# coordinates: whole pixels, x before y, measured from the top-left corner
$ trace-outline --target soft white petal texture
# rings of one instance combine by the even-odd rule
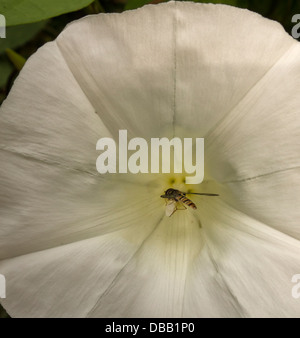
[[[87,175],[83,173],[62,168],[26,159],[11,153],[4,153],[9,156],[2,157],[4,161],[1,167],[1,184],[2,188],[0,194],[1,206],[0,255],[1,259],[15,256],[107,233],[136,224],[155,223],[156,218],[160,216],[159,212],[163,212],[163,206],[158,194],[149,193],[146,186],[140,186],[120,181],[103,182],[96,176]],[[148,218],[151,211],[152,218]]]
[[[79,240],[129,226],[142,218],[138,210],[149,203],[148,199],[137,185],[132,189],[126,185],[120,186],[119,180],[113,186],[112,181],[119,178],[98,174],[96,170],[96,143],[98,138],[110,135],[76,82],[65,63],[55,43],[49,43],[29,60],[1,109],[0,120],[0,186],[0,212],[1,216],[0,241],[0,258],[6,258]],[[135,204],[138,215],[132,209]]]
[[[195,131],[202,136],[230,111],[284,54],[295,41],[287,35],[278,23],[269,21],[254,13],[228,6],[200,5],[193,3],[183,3],[175,1],[157,6],[148,6],[136,11],[128,11],[120,15],[100,16],[92,16],[70,24],[57,40],[58,45],[71,71],[101,118],[113,134],[116,125],[129,131],[130,135],[156,136],[172,122],[186,128],[189,132]]]
[[[204,199],[199,209],[201,220],[205,234],[205,242],[208,248],[210,258],[214,266],[216,279],[220,281],[220,287],[229,290],[241,317],[300,317],[300,304],[298,300],[293,298],[291,292],[293,285],[290,280],[299,270],[300,245],[299,241],[270,228],[239,212],[220,200],[216,199],[209,203]],[[199,274],[195,276],[197,281]]]
[[[9,314],[20,317],[173,317],[300,316],[300,303],[291,297],[291,277],[299,272],[300,242],[270,227],[299,238],[299,151],[298,128],[299,44],[289,37],[278,24],[264,19],[259,15],[231,7],[171,2],[121,14],[90,16],[69,25],[56,41],[41,48],[26,64],[0,111],[0,272],[7,277],[7,299],[2,301]],[[164,202],[159,197],[170,181],[161,176],[136,179],[136,185],[125,175],[99,175],[96,170],[96,142],[100,137],[109,136],[118,137],[118,129],[128,129],[129,136],[152,137],[175,133],[188,136],[206,137],[206,162],[209,166],[211,176],[223,184],[221,198],[194,197],[199,210],[179,210],[171,217],[165,217]],[[199,188],[211,193],[212,182],[208,181]]]
[[[99,138],[110,135],[106,128],[96,114],[94,109],[87,99],[69,70],[55,42],[47,44],[29,59],[15,83],[8,97],[1,106],[0,125],[1,130],[0,137],[0,150],[16,153],[21,153],[24,157],[37,159],[49,164],[86,172],[96,173],[95,160],[97,158],[96,143]],[[6,161],[1,159],[1,163]]]
[[[298,42],[281,58],[232,111],[212,132],[206,140],[207,147],[206,160],[212,169],[212,174],[218,181],[228,184],[235,195],[235,205],[239,204],[242,210],[264,222],[299,239],[300,235],[299,221],[300,217],[300,209],[296,204],[299,197],[300,143],[299,133],[300,127],[299,111],[300,99],[297,89],[300,85],[300,46]]]
[[[300,123],[299,115],[300,97],[297,90],[300,85],[300,48],[299,43],[286,34],[278,23],[266,20],[257,14],[226,6],[218,6],[212,10],[212,5],[200,7],[194,4],[177,3],[176,74],[176,109],[175,122],[189,130],[197,130],[198,135],[205,136],[206,153],[205,160],[214,178],[222,182],[239,181],[230,183],[229,187],[234,193],[233,204],[257,219],[300,239],[300,208],[296,206],[299,195],[300,141],[299,135]],[[244,182],[248,179],[282,171],[282,175],[277,175]]]
[[[277,172],[267,175],[262,175],[252,179],[231,182],[227,184],[231,192],[230,204],[251,216],[295,238],[300,239],[300,212],[299,207],[300,185],[300,168],[289,169]]]
[[[104,15],[90,16],[69,25],[57,39],[57,43],[70,69],[86,95],[95,108],[101,119],[114,136],[119,129],[127,129],[129,136],[152,137],[162,135],[161,130],[172,127],[174,104],[174,33],[173,24],[174,4],[165,6],[151,6],[135,11],[128,11],[121,15],[113,14],[108,16]]]
[[[211,164],[214,177],[222,182],[241,180],[293,168],[300,167],[300,161],[299,157],[300,147],[299,130],[300,126],[299,111],[300,99],[297,89],[300,85],[300,65],[299,61],[300,55],[300,44],[296,42],[283,56],[248,93],[230,113],[219,124],[207,137],[206,142],[208,149],[207,159]]]
[[[150,237],[146,240],[133,258],[119,274],[112,285],[99,299],[88,315],[92,317],[181,317],[182,315],[185,288],[186,274],[189,263],[193,256],[201,251],[203,245],[199,227],[197,220],[190,215],[184,214],[184,211],[177,211],[177,218],[164,217]]]
[[[280,24],[266,19],[255,13],[229,6],[205,4],[201,5],[194,3],[174,2],[174,24],[176,32],[176,52],[175,56],[176,88],[175,123],[187,129],[187,133],[196,132],[198,136],[205,137],[208,132],[235,107],[285,53],[292,45],[297,44],[284,30]]]
[[[123,230],[43,251],[21,256],[0,262],[0,271],[6,276],[7,284],[7,299],[2,301],[9,313],[17,317],[85,317],[93,307],[99,298],[111,284],[142,244],[144,240],[153,230],[155,224],[151,218],[151,222],[144,221],[128,230]]]
[[[145,135],[158,135],[162,124],[172,121],[189,132],[197,132],[197,136],[206,136],[206,160],[212,169],[212,175],[221,182],[253,177],[275,171],[289,169],[299,165],[300,142],[298,137],[299,121],[298,115],[299,97],[295,89],[299,87],[299,44],[286,34],[280,25],[248,11],[226,6],[199,5],[192,3],[173,2],[157,7],[139,9],[140,19],[147,15],[147,46],[139,39],[144,40],[144,36],[140,36],[141,24],[137,33],[134,12],[124,13],[124,20],[99,16],[76,22],[69,26],[59,38],[58,43],[67,62],[74,75],[102,118],[106,122],[124,126],[134,119],[134,126],[140,122],[135,131],[128,127],[132,134],[139,134],[146,123]],[[293,192],[291,198],[287,197],[283,206],[274,213],[267,208],[263,218],[254,208],[249,210],[262,221],[299,238],[297,227],[300,209],[293,206],[292,200],[297,192]],[[145,90],[141,83],[141,78],[154,86],[165,85],[155,90]],[[286,195],[279,189],[269,196],[269,204],[276,205],[275,195]],[[112,61],[111,53],[118,59],[112,75],[108,70]],[[131,22],[125,31],[120,28],[128,18]],[[133,53],[130,49],[132,41],[137,41]],[[147,101],[151,103],[151,115],[147,110]],[[111,97],[116,93],[121,93],[116,101]],[[249,209],[249,205],[243,204],[241,210]],[[282,225],[283,214],[289,215]],[[161,36],[162,29],[166,29],[166,36]],[[132,91],[132,82],[139,92]],[[102,74],[99,79],[95,78],[95,73]],[[150,54],[156,62],[149,62]],[[258,195],[252,195],[250,200],[255,200]],[[137,109],[132,109],[132,102],[136,104]],[[267,156],[275,151],[277,156]],[[163,108],[162,102],[166,103],[168,108]],[[108,94],[108,88],[115,88]],[[148,114],[150,120],[144,120]],[[104,98],[98,93],[105,93]],[[259,196],[264,191],[257,191]],[[134,98],[129,100],[131,93]]]
[[[218,200],[208,203],[202,198],[200,203],[201,219],[197,220],[195,211],[188,213],[177,211],[173,218],[163,217],[159,219],[154,227],[150,225],[139,226],[71,244],[2,261],[0,265],[0,269],[6,275],[9,287],[7,300],[3,304],[17,316],[57,317],[62,316],[101,317],[272,317],[300,316],[300,304],[291,296],[291,276],[298,272],[300,248],[299,242],[240,213]],[[20,310],[19,305],[20,301],[25,306]]]
[[[219,284],[216,279],[212,263],[207,257],[200,224],[193,214],[177,211],[173,218],[164,217],[162,221],[133,258],[120,273],[107,291],[98,301],[94,308],[90,311],[89,316],[94,317],[177,317],[220,316],[237,316],[238,314],[232,303],[228,290],[220,288]],[[190,272],[191,268],[201,269],[201,275],[197,279],[197,286],[190,284],[191,280]],[[201,297],[195,303],[195,295],[198,289]]]

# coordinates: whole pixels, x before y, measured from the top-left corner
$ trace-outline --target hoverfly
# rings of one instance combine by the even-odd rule
[[[186,194],[202,195],[207,196],[219,196],[218,194],[206,193],[186,193],[175,189],[169,188],[164,193],[164,195],[159,196],[166,199],[166,216],[170,217],[176,210],[185,210],[186,208],[185,204],[186,205],[194,209],[197,209],[196,205],[191,200],[186,197]]]

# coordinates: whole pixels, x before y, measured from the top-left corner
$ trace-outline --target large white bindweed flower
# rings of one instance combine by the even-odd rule
[[[119,14],[89,16],[69,25],[57,39],[41,48],[27,63],[2,107],[0,117],[0,271],[6,278],[7,288],[6,299],[0,300],[10,315],[20,317],[172,317],[219,316],[223,317],[284,316],[300,316],[300,299],[292,297],[292,276],[300,272],[300,188],[299,130],[300,124],[300,44],[285,33],[280,25],[248,11],[226,6],[171,2]],[[166,136],[205,137],[205,181],[192,190],[221,194],[216,198],[193,196],[198,210],[177,211],[172,217],[166,217],[164,201],[159,196],[168,188],[187,190],[181,175],[155,175],[99,174],[96,169],[96,142],[101,137],[117,137],[120,129],[128,129],[128,137],[161,137]]]

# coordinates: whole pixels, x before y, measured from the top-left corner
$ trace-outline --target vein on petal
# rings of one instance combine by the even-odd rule
[[[174,84],[173,91],[173,117],[172,122],[173,138],[175,137],[175,133],[176,115],[176,102],[177,82],[177,42],[177,3],[175,0],[174,4],[174,8],[173,27],[173,46],[174,50],[173,54],[174,58],[174,73],[173,78]]]
[[[13,259],[19,257],[28,255],[44,251],[49,250],[79,242],[99,237],[118,232],[129,228],[133,226],[134,222],[139,219],[140,216],[138,215],[131,219],[129,223],[125,223],[125,226],[121,226],[112,230],[104,231],[99,234],[99,231],[97,231],[97,227],[101,226],[101,222],[106,217],[110,218],[110,222],[113,222],[117,219],[122,219],[127,214],[118,215],[114,218],[110,217],[112,216],[114,208],[101,215],[100,221],[96,219],[96,224],[81,230],[74,231],[65,235],[61,234],[59,237],[60,243],[55,245],[46,246],[42,249],[37,249],[12,256],[0,258],[0,262],[6,260]],[[151,212],[157,210],[157,205],[154,205],[153,201],[149,201],[149,197],[146,197],[143,202],[147,209],[146,209],[151,216]],[[85,217],[78,220],[75,224],[86,224],[88,220],[90,222],[92,221]],[[136,207],[136,202],[134,202],[128,207],[125,208],[129,210],[133,210],[129,207]],[[70,227],[74,226],[74,223],[70,223],[65,226],[65,229],[69,229]],[[81,234],[81,233],[86,236],[79,239],[77,236]],[[128,215],[132,215],[132,211],[128,211]],[[90,229],[95,229],[93,232],[89,233]],[[63,241],[69,239],[70,240],[65,242]],[[147,217],[147,214],[144,215]],[[48,240],[48,238],[45,239]]]
[[[284,172],[297,169],[300,169],[300,166],[294,166],[294,167],[282,169],[277,170],[270,172],[257,175],[252,177],[240,179],[234,180],[220,182],[223,184],[236,183],[237,183],[249,181],[261,178],[262,177],[269,176],[275,174]]]
[[[235,109],[247,96],[264,78],[277,64],[280,60],[284,58],[290,51],[291,49],[295,47],[295,44],[292,44],[281,56],[277,58],[270,68],[266,70],[262,76],[258,79],[240,99],[219,121],[217,121],[215,125],[208,131],[204,137],[206,140],[207,138],[206,145],[208,146],[215,141],[211,140],[210,137],[215,131],[215,129],[219,128],[230,116],[231,114]],[[238,116],[241,118],[244,116]]]
[[[128,265],[141,250],[154,233],[155,231],[159,226],[163,220],[165,216],[164,212],[162,216],[158,221],[157,224],[154,226],[152,230],[141,243],[137,248],[136,250],[128,260],[123,267],[116,275],[111,282],[107,287],[104,292],[100,295],[94,306],[88,311],[85,317],[89,317],[96,308],[99,303],[100,303],[102,299],[113,287],[121,274]]]
[[[65,63],[65,64],[69,71],[72,75],[76,83],[77,83],[83,94],[86,98],[87,100],[94,109],[95,114],[96,114],[103,125],[111,134],[112,136],[113,134],[113,133],[104,122],[101,118],[99,114],[97,114],[97,110],[96,109],[83,89],[80,83],[75,76],[74,73],[70,67],[61,49],[56,39],[55,42],[55,43],[60,54]]]
[[[103,179],[101,176],[96,173],[94,173],[90,171],[81,169],[82,168],[72,168],[68,166],[64,165],[60,162],[54,160],[50,160],[45,158],[37,157],[32,154],[17,151],[13,149],[6,147],[0,147],[0,150],[3,151],[18,155],[26,159],[39,162],[40,163],[44,163],[44,164],[56,166],[66,170],[72,171],[79,172],[83,174],[87,174],[93,176],[93,177],[97,176],[101,179]]]
[[[206,243],[208,255],[217,274],[220,277],[224,287],[230,297],[232,301],[232,304],[241,317],[249,317],[245,309],[241,304],[238,299],[233,292],[226,281],[226,280],[222,274],[217,262],[213,256],[213,255],[207,241]]]
[[[17,150],[6,147],[1,147],[0,145],[0,151],[8,152],[22,157],[25,159],[48,165],[52,165],[62,169],[70,171],[88,175],[94,177],[102,181],[107,181],[104,177],[104,176],[96,172],[85,170],[81,168],[79,168],[67,166],[58,161],[48,159],[34,156],[35,155],[23,152],[21,152],[17,151]],[[156,185],[155,182],[150,182],[144,183],[140,181],[136,181],[120,179],[121,176],[119,174],[118,176],[114,175],[114,179],[111,183],[115,182],[136,185],[141,186],[139,185],[150,187],[157,187],[157,183]]]
[[[183,290],[182,301],[181,305],[182,303],[181,313],[181,317],[184,318],[184,313],[185,309],[184,307],[185,301],[184,303],[186,293],[187,291],[187,274],[188,268],[187,266],[185,277],[184,285]],[[197,225],[198,223],[199,228],[202,228],[202,225],[200,220],[201,219],[197,218],[194,214],[193,217],[196,222]]]

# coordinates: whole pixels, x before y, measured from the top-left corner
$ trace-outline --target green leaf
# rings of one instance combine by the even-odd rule
[[[7,48],[15,49],[21,46],[32,39],[44,26],[46,24],[46,20],[42,22],[18,26],[8,27],[6,31],[6,38],[4,39],[0,39],[0,54],[4,52]]]
[[[0,5],[0,13],[5,16],[7,26],[20,25],[20,24],[31,23],[40,21],[63,14],[75,11],[84,8],[94,1],[92,0],[1,0]]]
[[[152,2],[154,0],[129,0],[126,5],[125,8],[125,10],[130,10],[139,8],[143,6]],[[161,2],[163,2],[162,0]]]
[[[5,56],[1,56],[0,59],[0,88],[5,86],[9,77],[13,70],[13,66]]]
[[[8,57],[18,71],[20,71],[23,67],[26,61],[26,59],[21,55],[9,48],[5,50]]]

